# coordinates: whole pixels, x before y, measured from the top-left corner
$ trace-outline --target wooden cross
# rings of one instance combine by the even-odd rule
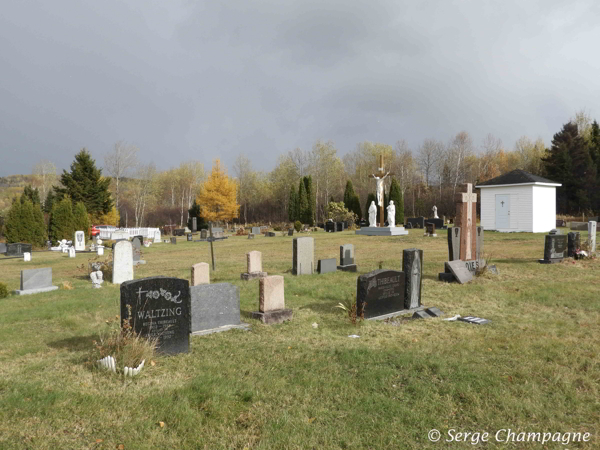
[[[378,171],[374,174],[369,177],[378,178],[382,180],[389,175],[394,175],[390,173],[385,173],[384,167],[383,156],[381,153],[379,156],[379,166]],[[382,192],[381,197],[381,204],[379,205],[380,213],[380,222],[379,226],[383,228],[385,224],[385,220],[384,209],[385,207],[383,199],[384,199],[384,192]]]

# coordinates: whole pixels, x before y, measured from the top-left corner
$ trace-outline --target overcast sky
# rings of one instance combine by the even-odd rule
[[[49,159],[60,169],[69,167],[76,152],[86,146],[100,164],[119,139],[138,145],[144,158],[165,170],[187,160],[200,160],[208,167],[217,156],[228,165],[240,152],[247,155],[257,169],[272,170],[279,155],[297,147],[309,150],[317,139],[333,140],[342,155],[352,150],[364,140],[392,144],[404,138],[414,150],[426,137],[447,141],[460,130],[468,130],[477,145],[491,132],[511,150],[518,136],[542,137],[547,145],[561,126],[581,108],[600,120],[600,60],[598,56],[600,7],[598,1],[498,1],[268,0],[188,1],[172,0],[20,1],[4,2],[0,16],[0,175],[29,174],[38,160]]]

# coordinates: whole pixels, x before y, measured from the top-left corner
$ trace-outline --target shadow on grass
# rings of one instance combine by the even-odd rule
[[[335,302],[331,303],[327,302],[323,302],[321,303],[313,303],[309,304],[299,307],[299,309],[309,309],[315,312],[323,314],[336,314],[337,309],[335,307],[340,302]]]
[[[48,345],[49,346],[56,349],[63,349],[75,352],[83,351],[92,349],[94,345],[93,342],[99,340],[98,336],[94,334],[95,335],[83,336],[76,336],[55,341],[49,342]]]

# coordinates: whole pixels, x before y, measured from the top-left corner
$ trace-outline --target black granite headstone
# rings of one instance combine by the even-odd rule
[[[325,231],[328,232],[335,232],[336,230],[336,223],[334,222],[326,222],[325,225]]]
[[[6,253],[5,251],[6,256],[23,256],[23,253],[27,252],[31,253],[32,249],[32,245],[25,243],[7,243],[6,246]]]
[[[448,241],[449,261],[460,260],[460,242],[461,228],[454,226],[448,229]]]
[[[578,232],[570,232],[567,234],[568,240],[568,251],[567,253],[568,257],[575,257],[576,252],[580,250],[581,249],[580,242],[580,233]]]
[[[294,229],[288,229],[288,236],[293,236],[294,234]]]
[[[549,234],[545,236],[544,259],[539,262],[548,264],[555,263],[562,261],[565,256],[567,252],[568,246],[568,239],[567,235],[555,234],[556,230],[552,230]]]
[[[188,233],[187,236],[187,240],[188,242],[192,242],[193,240],[193,235],[190,233]]]
[[[357,280],[357,313],[360,314],[364,312],[364,318],[370,318],[388,314],[404,310],[405,284],[405,272],[381,269],[359,276]]]
[[[344,222],[337,222],[336,225],[336,230],[337,232],[341,232],[345,230],[346,228],[346,223]]]
[[[158,342],[157,351],[171,355],[189,351],[189,336],[191,328],[191,310],[189,280],[159,276],[123,282],[120,287],[121,301],[121,317],[123,322],[129,318],[129,323],[135,332],[144,337],[156,338]]]
[[[425,221],[424,217],[419,217],[417,218],[406,218],[408,224],[409,222],[412,226],[412,228],[418,228],[423,229],[425,225]]]
[[[430,219],[426,219],[426,223],[432,223],[434,224],[436,229],[442,229],[444,225],[443,220],[444,219],[438,218],[428,218]]]
[[[408,222],[405,227],[407,229],[413,229],[412,223]]]
[[[173,235],[176,236],[184,236],[185,234],[185,229],[183,228],[179,228],[181,229],[174,229],[173,231]]]
[[[405,274],[405,285],[404,308],[409,309],[420,307],[421,305],[422,270],[423,268],[423,251],[415,248],[403,249],[403,256],[402,267]]]

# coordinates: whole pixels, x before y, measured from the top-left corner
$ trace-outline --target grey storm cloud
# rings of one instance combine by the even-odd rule
[[[596,1],[330,1],[239,1],[217,2],[109,1],[99,2],[8,2],[0,16],[0,129],[1,175],[30,172],[35,163],[45,158],[66,169],[79,149],[86,146],[100,163],[118,139],[139,145],[144,159],[166,169],[188,160],[199,160],[208,165],[218,156],[227,164],[241,152],[247,155],[258,169],[271,170],[278,156],[296,147],[309,149],[317,139],[332,140],[343,155],[364,140],[393,144],[403,138],[414,150],[426,137],[446,141],[461,130],[467,130],[478,144],[489,132],[502,139],[509,150],[520,136],[542,137],[548,145],[554,133],[580,109],[597,114],[600,97],[600,61],[594,50],[600,40],[599,7]]]

